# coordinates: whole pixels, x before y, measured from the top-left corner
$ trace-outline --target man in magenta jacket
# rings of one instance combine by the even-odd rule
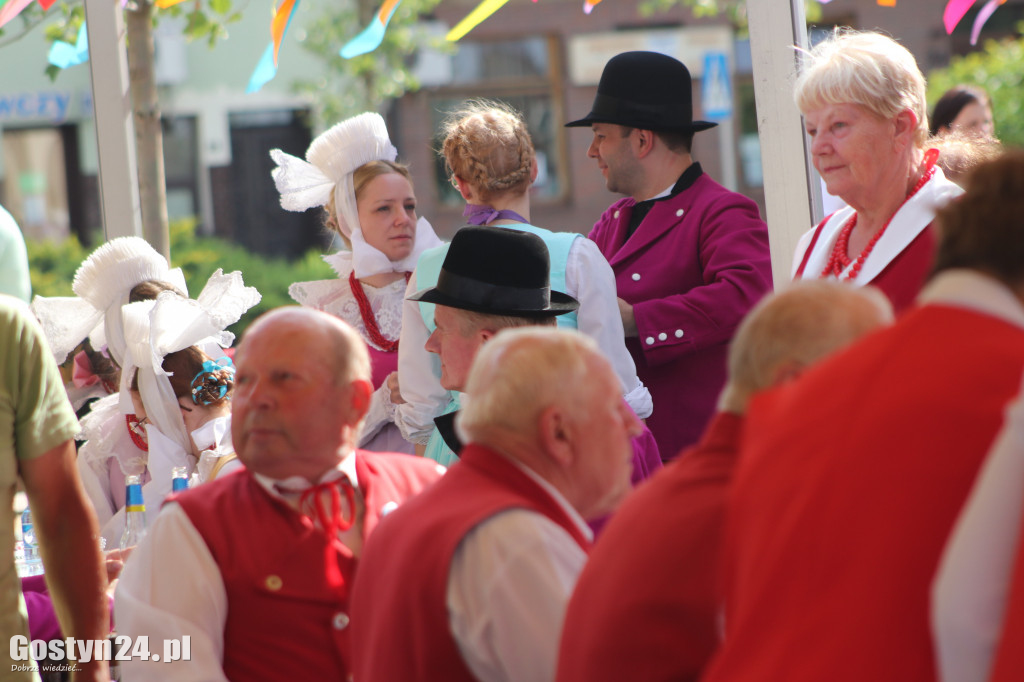
[[[647,422],[666,461],[697,440],[711,417],[726,376],[725,358],[728,344],[745,313],[772,287],[768,234],[755,202],[714,182],[691,157],[693,135],[717,124],[693,120],[690,74],[683,64],[670,56],[651,52],[626,52],[611,59],[605,67],[590,115],[566,126],[591,126],[594,137],[587,154],[596,160],[610,191],[625,195],[602,215],[588,236],[595,241],[615,272],[627,345],[636,363],[638,376],[648,386],[654,401],[654,412]]]

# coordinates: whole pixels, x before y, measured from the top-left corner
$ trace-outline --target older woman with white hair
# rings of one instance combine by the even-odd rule
[[[416,200],[408,167],[396,162],[397,151],[390,141],[383,118],[375,113],[364,113],[334,125],[311,142],[305,161],[273,149],[270,154],[279,167],[272,172],[284,208],[295,212],[321,206],[325,209],[325,226],[342,240],[347,248],[323,258],[338,275],[337,279],[293,283],[288,292],[298,303],[338,316],[357,330],[369,348],[372,362],[374,393],[359,442],[361,449],[412,453],[414,446],[404,439],[394,423],[395,403],[401,401],[397,378],[398,346],[402,321],[402,304],[407,282],[422,251],[441,243],[426,220],[416,216]]]
[[[794,279],[833,278],[859,285],[874,284],[889,297],[898,313],[915,300],[931,269],[937,242],[932,223],[937,209],[962,191],[945,177],[936,163],[938,152],[926,148],[928,133],[924,78],[909,50],[880,33],[838,30],[807,53],[794,93],[811,141],[812,159],[830,194],[838,196],[848,205],[832,214],[804,236],[797,249],[794,265]]]

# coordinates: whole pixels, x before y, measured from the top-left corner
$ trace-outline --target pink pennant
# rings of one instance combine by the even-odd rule
[[[9,0],[0,10],[0,27],[3,26],[21,13],[33,0]]]
[[[1006,0],[989,0],[980,10],[976,18],[972,28],[970,44],[973,46],[977,43],[981,29],[999,6],[1005,3]]]
[[[52,6],[56,0],[37,0],[44,11],[45,12]]]
[[[943,16],[944,23],[947,34],[951,34],[960,21],[974,4],[975,0],[949,0],[945,9]]]

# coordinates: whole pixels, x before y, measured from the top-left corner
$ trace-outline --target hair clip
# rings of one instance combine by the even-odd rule
[[[231,358],[224,356],[215,361],[209,360],[203,362],[202,369],[192,380],[191,398],[194,404],[205,406],[225,398],[229,387],[229,381],[219,381],[215,375],[219,371],[227,371],[230,375],[234,375],[235,369]],[[202,392],[211,393],[216,396],[212,398],[199,397]]]

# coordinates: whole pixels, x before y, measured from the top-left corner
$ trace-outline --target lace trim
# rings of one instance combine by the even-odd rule
[[[367,344],[378,350],[384,350],[372,342],[362,320],[358,304],[353,295],[347,281],[348,271],[339,280],[324,280],[308,282],[298,282],[291,285],[289,292],[293,299],[302,305],[320,310],[336,316],[344,320],[356,329]],[[381,333],[387,338],[394,340],[400,337],[402,317],[402,308],[406,287],[405,279],[401,279],[379,289],[364,283],[363,288],[374,313]]]

